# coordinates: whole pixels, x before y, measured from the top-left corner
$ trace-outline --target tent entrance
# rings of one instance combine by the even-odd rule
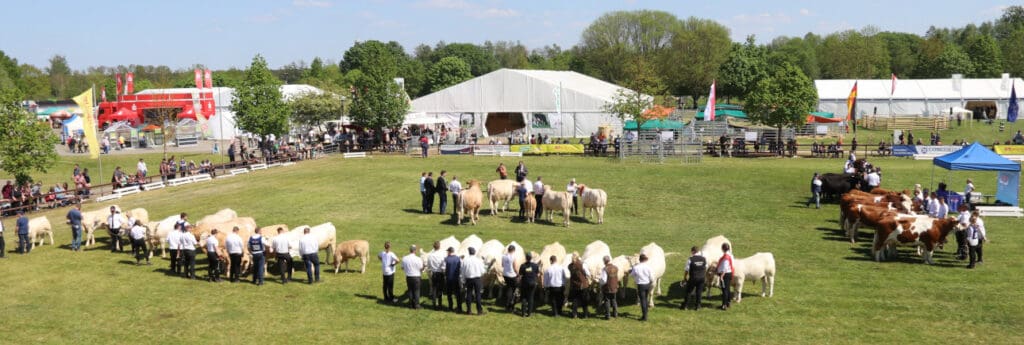
[[[997,110],[998,109],[995,101],[967,101],[965,107],[965,108],[973,112],[972,119],[995,119]]]
[[[524,129],[526,125],[522,113],[487,113],[485,122],[485,126],[488,135],[495,136],[514,131]]]

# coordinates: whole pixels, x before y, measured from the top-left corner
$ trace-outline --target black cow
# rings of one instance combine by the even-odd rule
[[[821,175],[822,183],[822,194],[827,200],[831,200],[837,198],[841,195],[846,193],[853,189],[857,188],[861,181],[855,174],[844,174],[826,173]]]

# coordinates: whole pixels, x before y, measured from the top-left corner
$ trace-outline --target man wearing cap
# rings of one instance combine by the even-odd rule
[[[67,214],[66,218],[71,228],[72,234],[72,242],[71,247],[72,251],[79,251],[81,246],[82,221],[81,206],[80,204],[75,204]]]
[[[28,236],[29,232],[29,223],[28,219],[24,214],[23,210],[17,211],[18,217],[16,221],[16,230],[18,237],[18,248],[17,252],[20,254],[25,254],[30,252],[31,248],[31,243]]]
[[[468,250],[468,256],[462,261],[461,268],[462,278],[465,280],[467,297],[466,304],[466,313],[471,314],[471,304],[475,301],[478,316],[484,313],[481,302],[481,278],[485,270],[484,264],[480,258],[476,256],[476,249],[471,246]]]
[[[315,279],[316,283],[320,281],[320,265],[318,256],[319,246],[319,242],[316,237],[310,234],[310,228],[306,227],[303,231],[304,234],[300,241],[300,253],[303,260],[305,269],[307,274],[307,280],[308,284],[313,284]]]
[[[399,261],[397,255],[390,251],[391,245],[390,241],[386,241],[384,245],[384,251],[378,254],[378,258],[381,262],[382,266],[383,280],[383,298],[385,302],[390,303],[397,301],[394,295],[393,289],[395,268]]]
[[[440,310],[442,306],[442,295],[444,290],[446,277],[445,273],[445,257],[446,253],[440,249],[440,243],[436,240],[433,245],[433,250],[428,256],[426,265],[427,269],[430,273],[430,298],[433,306],[436,310]]]
[[[402,258],[401,263],[404,272],[406,276],[408,295],[410,299],[410,308],[415,309],[420,309],[419,303],[421,287],[421,273],[423,270],[423,262],[416,254],[416,245],[411,245],[409,249],[409,254]]]
[[[461,259],[456,255],[453,247],[449,247],[447,250],[447,255],[444,260],[445,278],[445,293],[447,297],[449,310],[456,310],[460,312],[462,311],[463,297],[460,284],[461,268]],[[457,309],[453,308],[452,296],[455,295],[457,302]]]
[[[110,211],[110,216],[108,216],[108,228],[111,240],[111,253],[115,252],[119,250],[123,253],[123,244],[121,243],[120,230],[122,226],[122,218],[115,206],[111,206]]]
[[[526,253],[525,257],[526,262],[520,265],[518,275],[520,292],[522,304],[522,311],[521,316],[528,317],[534,312],[536,307],[535,303],[535,298],[537,283],[537,277],[540,272],[539,267],[536,263],[532,262],[532,254]]]

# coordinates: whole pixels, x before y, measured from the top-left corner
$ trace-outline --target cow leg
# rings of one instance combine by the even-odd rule
[[[603,224],[604,207],[598,207],[597,210],[598,220],[598,224]]]
[[[772,275],[768,275],[766,278],[766,284],[764,285],[768,285],[769,292],[768,297],[773,297],[774,290],[774,286],[775,278],[773,274]]]
[[[366,262],[368,261],[366,256],[364,255],[360,257],[361,261],[361,274],[365,273]]]
[[[734,278],[734,283],[736,291],[735,296],[735,302],[740,303],[742,299],[742,290],[744,283],[744,279],[746,278],[742,275],[736,275]]]
[[[50,240],[50,244],[51,246],[55,245],[53,237],[53,233],[51,230],[48,234]]]

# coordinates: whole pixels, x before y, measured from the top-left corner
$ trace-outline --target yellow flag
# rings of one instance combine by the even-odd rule
[[[81,94],[73,98],[73,99],[78,105],[82,112],[83,122],[83,129],[88,146],[91,158],[96,160],[99,156],[99,146],[96,132],[97,128],[93,114],[93,90],[90,88]]]

